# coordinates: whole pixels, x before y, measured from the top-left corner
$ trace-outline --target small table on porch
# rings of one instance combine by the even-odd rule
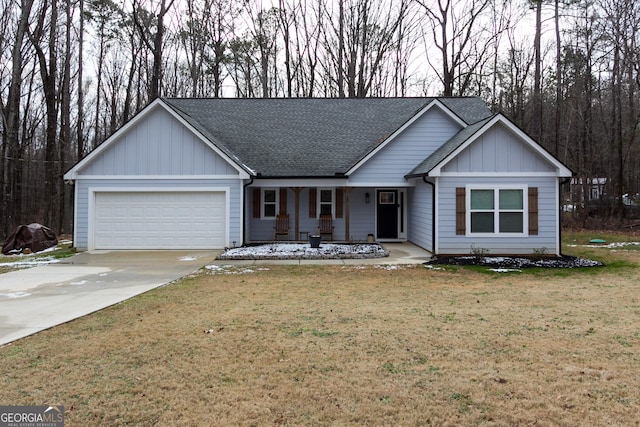
[[[309,238],[309,232],[307,231],[299,231],[298,234],[298,240],[303,241],[307,241]]]

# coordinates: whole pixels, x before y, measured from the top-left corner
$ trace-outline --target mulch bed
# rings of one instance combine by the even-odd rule
[[[482,266],[494,268],[512,269],[529,268],[570,268],[593,267],[600,267],[605,265],[602,262],[570,256],[565,256],[558,257],[498,257],[470,256],[439,256],[425,263],[429,265],[447,265],[470,266]]]

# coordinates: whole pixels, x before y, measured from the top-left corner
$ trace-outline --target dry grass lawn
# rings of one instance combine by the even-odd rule
[[[639,252],[592,252],[612,263],[609,267],[574,271],[542,270],[507,274],[489,273],[469,268],[430,270],[420,266],[399,268],[326,266],[274,266],[248,271],[236,267],[219,272],[206,271],[100,312],[0,348],[0,404],[64,404],[67,426],[333,425],[538,426],[634,426],[640,421],[640,291]]]

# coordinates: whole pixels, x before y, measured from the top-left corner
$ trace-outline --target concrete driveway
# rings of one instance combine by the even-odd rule
[[[94,312],[185,276],[212,262],[219,251],[158,251],[154,252],[132,251],[98,251],[77,254],[58,263],[23,270],[0,274],[0,346],[15,340]]]

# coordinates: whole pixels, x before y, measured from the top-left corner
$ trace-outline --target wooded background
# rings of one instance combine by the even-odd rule
[[[473,95],[482,96],[493,110],[503,112],[574,171],[578,180],[606,178],[607,217],[620,219],[624,216],[623,193],[631,200],[640,190],[639,106],[636,94],[640,87],[640,2],[629,0],[465,0],[275,0],[264,4],[258,0],[0,0],[0,106],[2,117],[0,232],[6,236],[16,225],[40,221],[58,233],[71,233],[73,223],[72,186],[64,183],[61,175],[156,97],[353,97]],[[568,215],[585,226],[589,213],[579,193],[565,203],[576,208]]]

